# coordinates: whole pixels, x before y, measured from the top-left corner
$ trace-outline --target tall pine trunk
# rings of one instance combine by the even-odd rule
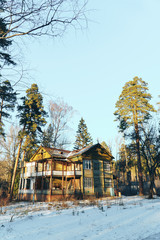
[[[19,144],[17,155],[15,162],[13,171],[12,180],[10,192],[10,202],[12,199],[13,195],[13,191],[14,185],[16,174],[17,169],[19,160],[21,147],[22,146],[23,138],[21,138]]]
[[[135,128],[136,140],[136,146],[137,162],[138,170],[139,186],[139,194],[140,196],[144,195],[143,187],[143,183],[142,168],[141,163],[140,148],[140,144],[139,133],[138,124],[135,124]]]

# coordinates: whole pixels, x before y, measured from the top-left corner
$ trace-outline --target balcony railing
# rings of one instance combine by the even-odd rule
[[[23,174],[21,174],[21,177],[25,177],[25,178],[29,177],[44,176],[51,176],[51,171],[42,171],[40,172],[27,172]],[[55,169],[52,173],[53,176],[74,176],[74,171],[55,171]],[[75,176],[81,176],[82,174],[83,173],[79,170],[76,170],[75,172]]]

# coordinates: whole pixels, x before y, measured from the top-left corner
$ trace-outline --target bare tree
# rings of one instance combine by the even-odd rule
[[[49,110],[50,114],[51,122],[53,129],[53,143],[54,147],[59,147],[63,148],[66,145],[70,144],[70,143],[66,137],[65,134],[65,130],[66,132],[69,128],[68,124],[74,112],[72,107],[62,101],[58,100],[60,101],[50,101],[49,106]]]
[[[160,131],[154,122],[154,124],[152,124],[151,123],[147,126],[142,126],[141,129],[141,140],[140,138],[141,146],[141,153],[144,159],[146,168],[149,176],[150,184],[149,194],[149,198],[153,198],[153,196],[154,190],[153,192],[155,177],[157,172],[160,166]]]
[[[12,172],[14,164],[16,157],[18,145],[18,128],[16,127],[11,126],[10,129],[9,134],[8,132],[7,136],[5,140],[2,136],[0,140],[0,148],[2,152],[1,153],[0,170],[0,179],[7,181],[10,185],[11,180]]]
[[[86,23],[85,9],[86,9],[87,0],[11,0],[3,1],[5,0],[0,0],[0,8],[2,21],[6,23],[6,31],[0,31],[0,39],[7,39],[15,37],[24,35],[37,36],[48,35],[53,37],[57,36],[62,35],[68,26],[71,25],[75,27],[81,27],[81,25],[84,21]]]

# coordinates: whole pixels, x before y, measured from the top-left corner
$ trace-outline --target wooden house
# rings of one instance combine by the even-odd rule
[[[112,165],[112,161],[113,157],[111,155],[100,143],[84,148],[80,150],[72,151],[68,151],[60,149],[43,147],[41,146],[37,151],[32,157],[29,162],[21,162],[21,171],[19,189],[19,200],[51,201],[59,197],[72,195],[83,196],[87,195],[104,196],[114,196],[113,180]]]

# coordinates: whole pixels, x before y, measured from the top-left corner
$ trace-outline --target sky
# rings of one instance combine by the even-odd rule
[[[81,117],[83,117],[87,125],[89,132],[94,140],[94,144],[98,141],[111,144],[114,149],[118,133],[117,123],[114,120],[115,104],[120,94],[125,83],[131,80],[136,76],[140,77],[148,83],[149,91],[153,97],[152,103],[156,106],[160,92],[160,14],[160,0],[155,0],[90,0],[87,7],[88,28],[76,31],[72,28],[68,28],[63,37],[51,39],[47,37],[43,38],[26,40],[22,47],[23,49],[24,60],[31,70],[30,75],[32,81],[37,83],[40,89],[45,94],[44,99],[46,109],[50,98],[60,98],[75,109],[75,113],[70,125],[73,129],[70,135],[71,141],[75,142],[75,134]]]

